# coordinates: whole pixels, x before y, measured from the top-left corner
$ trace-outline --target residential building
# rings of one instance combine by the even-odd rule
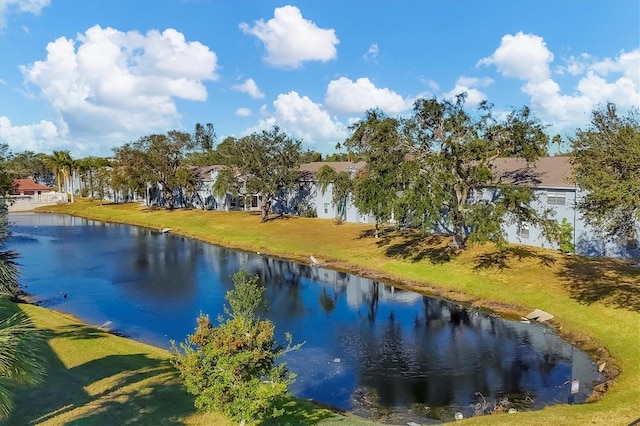
[[[37,183],[31,179],[15,179],[16,189],[10,196],[9,211],[29,211],[36,207],[55,204],[67,201],[67,194],[55,192],[51,187],[43,185]]]

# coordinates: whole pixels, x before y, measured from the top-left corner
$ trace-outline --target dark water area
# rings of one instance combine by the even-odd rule
[[[20,254],[21,286],[43,306],[73,314],[91,325],[107,324],[111,330],[166,349],[172,340],[181,341],[196,328],[195,318],[202,312],[214,318],[223,311],[225,293],[232,288],[231,276],[241,267],[262,278],[270,308],[264,315],[275,323],[277,336],[284,342],[284,332],[292,332],[295,342],[306,342],[300,350],[286,355],[284,360],[298,376],[292,390],[295,395],[309,398],[380,421],[399,424],[453,420],[456,411],[469,418],[483,396],[491,405],[505,397],[516,410],[538,409],[555,403],[583,403],[600,377],[595,364],[587,355],[556,336],[551,329],[541,324],[505,320],[443,299],[431,298],[345,273],[270,258],[259,254],[235,251],[174,235],[126,225],[109,224],[61,215],[10,213],[12,235],[7,246]],[[571,380],[579,380],[579,393],[571,394]]]

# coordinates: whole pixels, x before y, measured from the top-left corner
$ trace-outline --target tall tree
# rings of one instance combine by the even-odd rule
[[[136,142],[126,144],[121,147],[114,149],[115,155],[115,165],[122,180],[139,192],[149,184],[161,185],[164,196],[165,206],[169,209],[174,209],[174,192],[179,186],[178,171],[183,163],[185,154],[192,146],[191,136],[187,133],[173,130],[163,134],[154,134],[142,137]]]
[[[102,157],[92,156],[76,160],[76,169],[84,186],[88,191],[84,196],[88,195],[92,199],[94,198],[98,188],[95,181],[95,176],[101,168],[110,167],[110,163],[109,159]]]
[[[388,116],[378,109],[368,110],[365,119],[351,126],[352,136],[343,143],[348,150],[364,160],[367,164],[366,169],[356,176],[354,184],[354,204],[362,214],[373,214],[375,221],[375,238],[379,236],[380,224],[391,219],[398,202],[400,192],[407,182],[403,172],[403,164],[406,152],[406,145],[402,143],[400,120]]]
[[[76,165],[74,160],[68,150],[62,150],[60,151],[53,151],[52,155],[48,156],[46,161],[48,165],[52,170],[56,179],[58,186],[60,192],[65,192],[70,195],[71,202],[75,202],[74,193],[74,173]]]
[[[603,231],[610,237],[618,237],[630,239],[638,239],[637,228],[640,221],[640,132],[639,110],[635,109],[630,111],[627,116],[620,116],[614,103],[608,103],[605,108],[593,110],[590,126],[586,130],[579,129],[574,137],[570,138],[573,149],[571,156],[577,184],[584,191],[584,195],[577,203],[577,207],[589,224]]]
[[[225,179],[225,184],[217,187],[234,188],[244,188],[245,193],[259,194],[263,197],[262,206],[262,221],[266,221],[274,199],[292,188],[298,180],[301,151],[301,142],[291,138],[276,126],[270,130],[252,134],[239,139],[227,139],[217,148],[224,164],[227,168],[227,172],[220,174],[218,179]]]
[[[46,159],[46,154],[40,153],[36,154],[30,151],[26,151],[9,156],[7,168],[17,178],[30,178],[39,183],[43,183],[48,185],[52,183],[53,176],[51,171],[47,166],[45,159]]]
[[[284,347],[277,344],[274,337],[274,324],[270,321],[260,319],[256,311],[263,303],[264,288],[258,281],[258,277],[241,270],[233,276],[234,288],[225,295],[230,307],[225,307],[226,319],[220,316],[218,325],[214,326],[205,314],[197,318],[198,326],[194,334],[189,336],[179,349],[173,345],[175,356],[173,363],[180,372],[188,391],[196,396],[195,404],[198,409],[221,412],[242,423],[280,415],[283,411],[277,407],[287,395],[289,386],[296,376],[289,372],[284,363],[276,363],[278,358],[289,351],[297,349],[300,345],[291,346],[291,334],[285,334],[288,345]]]
[[[301,153],[301,163],[305,163],[318,162],[322,161],[322,154],[318,152],[313,150],[308,149]]]
[[[196,123],[195,130],[193,138],[194,147],[206,152],[214,149],[216,134],[214,127],[212,123],[208,123],[204,125],[200,123]]]
[[[557,223],[549,217],[550,211],[538,212],[530,205],[535,198],[531,187],[501,180],[496,174],[492,162],[499,157],[518,157],[530,162],[545,154],[548,140],[544,127],[527,107],[512,112],[501,122],[493,116],[491,104],[482,102],[474,113],[465,109],[466,94],[460,94],[455,100],[419,99],[414,106],[414,115],[406,127],[408,146],[414,166],[411,195],[414,220],[426,230],[445,229],[451,233],[454,247],[463,248],[468,240],[479,242],[493,241],[499,245],[505,242],[502,226],[503,222],[510,221],[520,225],[526,223],[541,226],[543,234],[551,238],[557,236]],[[476,192],[486,188],[495,188],[491,199],[473,199]]]
[[[15,174],[10,171],[9,168],[8,160],[11,155],[7,144],[0,144],[0,199],[5,200],[9,194],[13,193],[16,189],[16,185],[14,179]]]
[[[220,164],[219,157],[215,148],[216,142],[216,133],[213,124],[209,123],[205,124],[197,123],[192,138],[191,150],[185,154],[185,163],[194,166],[203,166]]]

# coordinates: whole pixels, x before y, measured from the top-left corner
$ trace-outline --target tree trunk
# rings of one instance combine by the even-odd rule
[[[452,240],[453,246],[457,249],[463,249],[465,246],[465,240],[464,229],[462,224],[462,220],[459,218],[454,216],[453,233],[452,237],[453,241]]]
[[[267,197],[263,204],[262,209],[262,222],[266,222],[268,219],[269,211],[271,207],[271,196],[267,196]]]
[[[174,208],[173,195],[173,191],[165,187],[163,189],[165,196],[166,209],[170,209],[170,210]]]
[[[70,178],[69,179],[71,198],[71,203],[73,203],[75,202],[74,191],[74,174],[72,170],[71,170],[69,174]]]
[[[375,224],[375,229],[374,234],[375,238],[379,238],[379,222],[377,218],[376,217]]]

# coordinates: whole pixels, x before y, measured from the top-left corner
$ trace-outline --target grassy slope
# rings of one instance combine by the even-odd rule
[[[640,416],[634,402],[640,401],[640,270],[622,262],[608,259],[583,259],[525,247],[513,247],[505,258],[499,257],[487,246],[470,250],[453,257],[444,244],[436,239],[430,241],[410,235],[391,234],[378,240],[370,238],[371,226],[348,224],[337,226],[326,220],[287,217],[260,224],[258,215],[244,212],[209,212],[180,210],[170,211],[145,209],[136,204],[100,206],[96,203],[82,201],[72,205],[50,207],[47,211],[73,214],[106,221],[130,223],[157,229],[168,227],[174,232],[230,247],[257,251],[308,262],[310,254],[326,265],[402,282],[406,288],[472,302],[506,312],[523,315],[533,308],[541,308],[555,315],[555,322],[567,336],[578,342],[599,360],[607,360],[607,372],[622,371],[602,400],[592,404],[576,406],[556,406],[535,412],[518,414],[518,423],[524,425],[551,422],[555,424],[627,424]],[[513,423],[513,417],[506,415],[469,420],[479,424]]]

